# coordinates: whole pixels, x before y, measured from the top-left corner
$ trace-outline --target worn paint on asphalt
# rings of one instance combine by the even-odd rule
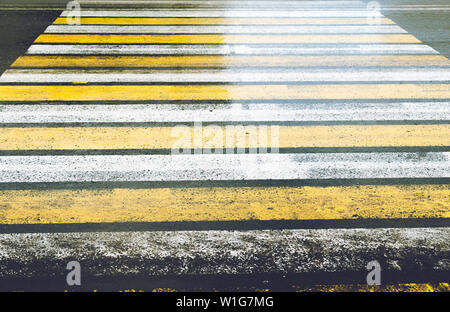
[[[366,274],[366,263],[377,258],[386,273],[427,272],[426,284],[412,289],[430,290],[432,279],[449,271],[448,219],[449,209],[449,60],[421,38],[377,12],[380,24],[374,26],[367,18],[366,3],[355,1],[277,2],[269,1],[235,2],[206,1],[188,2],[155,1],[136,10],[115,10],[107,0],[82,9],[81,26],[66,25],[68,10],[62,13],[0,79],[0,199],[0,254],[2,279],[15,280],[28,276],[49,280],[61,275],[67,259],[83,258],[83,270],[88,277],[123,278],[139,272],[139,277],[195,274],[250,275],[270,273],[287,274],[313,273],[323,277],[328,273]],[[183,121],[189,137],[193,137],[192,121],[221,122],[215,128],[205,124],[204,131],[244,123],[249,126],[279,126],[280,153],[258,154],[208,154],[170,155],[175,140],[169,130]],[[194,138],[177,147],[213,147]],[[438,7],[387,7],[391,10],[433,10]],[[254,142],[233,141],[231,146],[252,147]],[[324,286],[323,291],[345,290],[347,286]],[[214,146],[226,146],[221,139]]]
[[[303,187],[178,188],[135,189],[77,190],[10,190],[0,191],[1,208],[0,213],[0,224],[87,223],[120,222],[157,222],[202,221],[265,220],[304,220],[404,218],[450,218],[450,207],[446,204],[450,199],[450,189],[443,185],[377,185],[379,186]]]

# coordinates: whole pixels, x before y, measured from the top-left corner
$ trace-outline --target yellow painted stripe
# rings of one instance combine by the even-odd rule
[[[317,25],[335,24],[344,25],[367,24],[367,18],[80,18],[80,23],[86,25],[170,25],[238,25],[242,24],[253,25]],[[380,18],[378,22],[381,24],[395,24],[393,21],[387,18]],[[62,17],[55,20],[54,24],[68,24],[66,18]]]
[[[259,66],[341,66],[442,66],[450,65],[450,60],[443,56],[439,55],[401,55],[361,56],[357,55],[353,56],[247,56],[165,56],[161,57],[141,56],[46,56],[31,55],[19,57],[12,65],[12,67],[210,67]]]
[[[192,35],[116,35],[91,34],[89,35],[79,34],[41,34],[35,41],[35,43],[71,43],[88,44],[95,43],[99,44],[146,43],[165,43],[188,44],[215,44],[238,43],[253,44],[300,43],[420,43],[422,42],[410,34],[405,34],[347,35],[208,35],[204,34]]]
[[[332,84],[326,85],[119,85],[94,85],[64,85],[18,86],[6,85],[0,86],[0,101],[126,101],[149,100],[254,100],[293,99],[420,99],[450,99],[450,84]]]
[[[62,128],[0,128],[0,150],[31,150],[86,149],[169,149],[173,147],[198,148],[203,147],[259,147],[258,142],[249,142],[249,136],[254,133],[258,137],[257,126],[253,129],[244,127],[234,133],[241,139],[226,143],[226,132],[225,127],[221,127],[216,137],[205,134],[201,143],[194,139],[194,127],[186,128],[185,136],[178,132],[172,132],[173,127],[66,127]],[[363,147],[380,146],[450,146],[450,125],[337,125],[335,126],[278,126],[279,144],[273,143],[275,147],[285,148],[292,147],[348,147],[359,146]],[[261,147],[271,146],[271,126],[264,130],[267,134],[268,142],[261,143]],[[201,130],[196,135],[201,138]]]
[[[288,187],[241,187],[219,188],[173,188],[139,189],[77,190],[8,190],[0,191],[0,224],[70,223],[125,222],[202,221],[257,220],[301,220],[369,218],[374,219],[407,218],[450,218],[450,191],[448,185],[395,185],[391,186]]]

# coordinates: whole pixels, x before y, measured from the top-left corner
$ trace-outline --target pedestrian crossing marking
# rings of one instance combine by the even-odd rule
[[[127,68],[144,67],[244,67],[250,66],[265,67],[276,67],[280,66],[293,67],[299,66],[303,67],[324,66],[367,66],[449,66],[450,62],[447,58],[441,55],[360,55],[344,56],[340,55],[330,56],[253,56],[205,56],[201,55],[181,56],[66,56],[62,55],[56,56],[25,55],[18,58],[11,67],[113,67]]]
[[[80,18],[80,24],[83,25],[321,25],[319,24],[337,25],[341,24],[348,25],[355,24],[359,25],[367,24],[367,18],[285,18],[281,19],[277,18],[119,18],[103,18],[88,17],[84,18]],[[68,25],[68,18],[60,17],[54,21],[53,25]],[[378,23],[385,25],[391,25],[396,24],[388,18],[380,18]]]
[[[378,179],[403,179],[403,181],[410,179],[430,179],[435,182],[448,180],[448,164],[450,153],[433,151],[373,152],[333,152],[325,151],[319,152],[259,153],[244,153],[236,150],[225,153],[193,152],[189,150],[187,154],[180,151],[167,154],[143,154],[135,153],[127,154],[120,151],[110,154],[90,155],[85,153],[64,155],[49,155],[45,153],[34,155],[12,155],[0,156],[0,182],[15,185],[22,183],[50,183],[123,182],[174,182],[211,183],[217,181],[251,182],[266,180],[276,180],[294,183],[315,180],[318,184],[333,180],[372,179],[373,183]]]
[[[231,44],[240,43],[251,44],[306,43],[420,43],[421,41],[410,35],[390,35],[386,34],[380,35],[206,35],[202,34],[196,35],[96,35],[92,34],[88,35],[68,34],[61,35],[51,34],[42,34],[36,39],[35,43],[84,43],[112,44],[131,43],[129,44],[160,43],[195,44]]]
[[[42,276],[42,267],[55,267],[61,256],[82,255],[98,277],[141,272],[152,276],[188,274],[322,273],[364,271],[367,257],[391,263],[413,270],[446,270],[442,259],[448,248],[448,226],[450,218],[449,155],[450,60],[379,12],[371,12],[361,1],[256,1],[246,2],[196,1],[194,6],[190,1],[158,1],[136,9],[82,9],[79,25],[69,25],[71,11],[64,11],[0,79],[0,254],[7,255],[6,269],[0,272],[0,277]],[[226,128],[242,124],[249,129],[277,129],[278,137],[254,140],[248,130],[227,142]],[[188,135],[182,138],[172,131],[182,128]],[[263,147],[273,147],[272,139],[278,143],[274,152]],[[175,153],[184,146],[189,153]],[[22,263],[38,263],[37,268]]]
[[[203,103],[149,103],[113,104],[109,103],[63,104],[53,105],[28,103],[11,105],[7,104],[0,105],[0,120],[4,127],[25,127],[29,126],[44,127],[47,122],[49,127],[55,127],[55,123],[73,128],[75,122],[95,127],[99,122],[104,126],[108,123],[120,123],[115,126],[157,126],[170,126],[166,123],[178,123],[190,125],[194,122],[204,122],[204,125],[215,123],[230,123],[280,125],[288,125],[292,123],[307,125],[359,124],[363,123],[368,124],[379,122],[387,124],[418,124],[435,123],[446,124],[450,117],[450,106],[448,101],[411,101],[343,101],[332,103],[326,101],[301,103],[290,101],[278,101],[248,103],[244,102],[222,103],[209,102]]]
[[[405,30],[395,25],[360,25],[356,26],[352,25],[299,25],[281,25],[271,26],[265,25],[263,26],[257,25],[177,25],[173,26],[169,25],[158,25],[154,26],[150,25],[76,25],[76,28],[72,25],[51,25],[45,30],[45,34],[134,34],[164,34],[168,35],[173,34],[285,34],[347,34],[351,35],[364,34],[407,34]]]
[[[190,100],[260,100],[325,99],[332,100],[343,99],[450,99],[450,84],[328,84],[326,85],[134,85],[68,86],[64,85],[40,86],[8,86],[0,85],[0,101],[136,101],[157,100],[161,101]]]
[[[251,133],[237,133],[242,140],[227,142],[226,126],[219,127],[220,131],[214,128],[218,133],[210,133],[199,138],[204,142],[197,146],[197,141],[192,139],[195,131],[207,131],[207,126],[194,131],[194,127],[186,128],[188,135],[181,137],[179,133],[173,133],[173,126],[168,127],[71,127],[49,128],[1,128],[0,150],[58,150],[111,149],[171,149],[177,141],[180,148],[202,148],[215,142],[216,148],[235,147],[271,147],[270,134],[267,142],[260,142],[260,137],[257,141],[250,140]],[[302,147],[344,147],[423,146],[450,146],[450,125],[338,125],[336,126],[276,126],[279,140],[276,144],[279,148]]]
[[[156,222],[258,220],[303,220],[366,219],[425,218],[450,218],[450,208],[447,204],[450,195],[448,187],[444,185],[378,185],[374,186],[300,187],[243,187],[215,188],[208,187],[194,188],[117,189],[85,190],[0,190],[0,197],[2,204],[0,211],[0,224],[92,223],[115,222]]]
[[[397,55],[401,54],[422,55],[438,54],[438,52],[429,46],[421,44],[396,44],[392,43],[378,44],[332,44],[330,45],[317,43],[315,44],[254,44],[250,45],[240,44],[41,44],[35,43],[27,51],[27,55],[139,55],[170,56],[181,55],[185,56],[192,55],[276,55],[346,55]]]

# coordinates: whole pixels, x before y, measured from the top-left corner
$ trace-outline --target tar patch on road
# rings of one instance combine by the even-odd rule
[[[29,47],[40,34],[43,33],[47,26],[53,23],[53,22],[61,13],[61,11],[48,11],[36,10],[26,11],[0,10],[0,73],[2,73],[20,56],[24,54]]]

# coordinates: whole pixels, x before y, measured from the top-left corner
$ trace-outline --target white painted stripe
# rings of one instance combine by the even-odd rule
[[[270,17],[368,17],[368,10],[348,10],[344,11],[340,10],[319,10],[315,11],[301,10],[280,11],[276,10],[257,11],[253,10],[241,10],[234,8],[235,10],[228,9],[226,10],[191,10],[187,9],[173,10],[113,10],[109,11],[91,10],[80,10],[81,17],[255,17],[259,18]],[[68,11],[64,11],[61,15],[62,17],[66,17],[72,12]],[[376,16],[383,17],[382,13],[374,11],[372,16]]]
[[[156,26],[150,25],[77,25],[51,25],[46,29],[45,33],[72,33],[85,34],[89,33],[102,34],[133,34],[164,34],[168,33],[177,34],[268,34],[282,34],[286,33],[297,34],[342,34],[379,33],[408,33],[397,25],[369,25],[351,26],[343,25],[329,26],[325,25],[313,26],[305,26],[279,25],[275,27],[271,25],[263,26],[259,26],[253,25],[245,26],[223,25],[219,26],[212,25],[201,25],[197,26],[185,25],[174,26],[166,25],[160,25]]]
[[[304,69],[266,70],[265,71],[248,69],[232,70],[193,69],[175,70],[78,70],[40,69],[17,69],[7,70],[0,78],[0,82],[7,83],[19,82],[28,83],[67,83],[80,82],[97,83],[122,82],[126,83],[143,82],[158,82],[162,83],[183,82],[284,82],[288,81],[297,82],[373,82],[408,81],[435,82],[450,81],[450,68],[443,68],[425,69],[412,68],[399,70],[391,69],[378,69],[372,70],[352,69],[343,71],[334,69],[320,69],[316,70]]]
[[[324,54],[334,55],[339,54],[404,54],[440,54],[435,50],[427,45],[419,44],[381,44],[359,45],[333,45],[329,46],[319,45],[298,45],[294,46],[272,45],[85,45],[81,44],[73,45],[64,45],[34,44],[28,49],[27,54],[48,54],[52,55],[61,54],[90,55],[94,54],[107,55],[133,54],[144,55],[205,55],[210,54],[221,55],[236,54],[249,55],[253,54],[264,55],[298,55],[311,54],[315,55]]]
[[[300,102],[292,104],[277,104],[273,103],[251,104],[234,103],[230,104],[136,104],[124,105],[0,105],[0,123],[40,123],[101,122],[105,123],[124,122],[185,122],[202,121],[206,122],[261,121],[372,121],[395,120],[450,120],[450,102],[428,102],[416,103],[412,102],[398,103],[317,103],[305,104]]]
[[[191,155],[155,155],[107,156],[103,155],[89,156],[6,156],[0,157],[0,182],[72,182],[95,181],[198,181],[221,180],[324,179],[382,178],[437,178],[450,177],[450,152],[439,152],[437,153],[326,153],[296,154],[223,154],[213,155],[209,154]]]
[[[91,275],[98,279],[102,277],[114,276],[135,275],[138,271],[142,276],[208,274],[218,274],[295,273],[318,272],[362,272],[367,275],[366,265],[369,259],[383,259],[383,270],[396,271],[405,269],[417,271],[432,270],[448,270],[448,262],[443,260],[450,251],[449,240],[450,228],[390,228],[368,229],[313,229],[283,230],[203,231],[156,231],[110,232],[46,233],[26,233],[0,234],[0,253],[4,259],[3,268],[0,272],[2,278],[65,276],[68,259],[82,259],[83,276]]]

